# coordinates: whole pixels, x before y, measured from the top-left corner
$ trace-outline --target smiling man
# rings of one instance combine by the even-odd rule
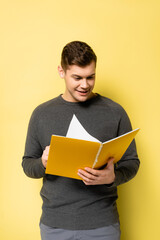
[[[93,61],[84,67],[76,66],[78,65],[71,65],[65,72],[61,66],[58,67],[58,72],[59,70],[60,77],[65,79],[66,90],[62,96],[66,101],[75,102],[83,102],[91,98],[95,95],[92,91],[94,87],[95,81],[95,69],[96,65],[95,61]]]
[[[97,57],[92,49],[88,44],[78,41],[74,41],[66,45],[62,51],[61,64],[58,68],[59,76],[65,80],[65,89],[64,93],[55,98],[40,105],[35,109],[30,119],[22,165],[26,175],[32,178],[43,178],[43,185],[41,191],[41,196],[43,201],[42,212],[40,223],[41,236],[42,240],[49,240],[53,239],[60,240],[74,239],[89,240],[120,240],[120,226],[116,203],[117,197],[117,186],[128,181],[136,175],[139,167],[139,161],[136,150],[135,141],[133,141],[121,160],[114,166],[112,158],[108,163],[107,166],[102,169],[97,170],[85,167],[85,170],[79,169],[77,174],[83,179],[80,180],[45,174],[45,170],[48,158],[50,141],[52,134],[66,136],[69,127],[74,114],[83,127],[88,133],[102,142],[109,140],[132,130],[129,118],[123,108],[112,100],[93,92],[95,82]]]

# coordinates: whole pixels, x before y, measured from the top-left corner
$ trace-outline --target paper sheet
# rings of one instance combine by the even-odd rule
[[[67,133],[66,137],[78,139],[92,141],[96,142],[100,142],[100,141],[89,134],[84,128],[78,120],[76,116],[74,114],[73,117],[70,123]]]

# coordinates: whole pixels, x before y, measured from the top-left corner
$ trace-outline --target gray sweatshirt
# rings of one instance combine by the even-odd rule
[[[115,172],[116,178],[114,183],[109,185],[104,185],[86,186],[83,181],[69,178],[45,174],[45,169],[43,166],[41,158],[43,151],[46,146],[50,145],[51,134],[66,136],[69,125],[74,114],[88,133],[102,142],[109,140],[132,130],[130,121],[125,111],[120,105],[109,99],[101,96],[97,94],[97,96],[84,102],[68,102],[63,99],[61,95],[38,106],[34,111],[30,119],[26,141],[25,150],[22,163],[23,169],[27,176],[33,178],[43,178],[43,185],[40,193],[43,201],[42,210],[41,222],[46,225],[52,227],[75,230],[80,230],[97,228],[106,226],[118,222],[119,220],[116,203],[117,197],[117,186],[130,180],[136,175],[139,167],[139,161],[136,150],[135,141],[133,140],[127,151],[119,162],[115,166]]]

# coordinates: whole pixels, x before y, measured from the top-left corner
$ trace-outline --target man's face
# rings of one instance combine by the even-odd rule
[[[66,101],[75,102],[83,102],[87,100],[93,96],[94,95],[92,91],[94,87],[95,81],[95,63],[94,61],[90,64],[84,67],[80,67],[76,65],[71,65],[64,73],[64,70],[59,66],[58,68],[60,76],[65,80],[66,88],[64,93],[62,96]]]

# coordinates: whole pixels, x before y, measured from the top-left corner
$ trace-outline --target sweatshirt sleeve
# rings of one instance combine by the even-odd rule
[[[114,185],[118,186],[119,185],[127,182],[133,178],[137,173],[139,168],[140,162],[137,153],[135,140],[134,139],[125,153],[120,161],[115,164],[115,176],[116,176],[115,180]],[[128,116],[123,108],[121,108],[120,115],[121,116],[120,119],[118,130],[118,136],[126,133],[132,130],[132,127]]]
[[[38,133],[37,129],[38,121],[37,111],[35,110],[32,115],[29,123],[26,141],[25,146],[25,150],[22,162],[22,166],[25,173],[28,177],[35,178],[40,178],[45,176],[45,169],[42,163],[42,159],[41,158],[43,151],[38,138]]]

